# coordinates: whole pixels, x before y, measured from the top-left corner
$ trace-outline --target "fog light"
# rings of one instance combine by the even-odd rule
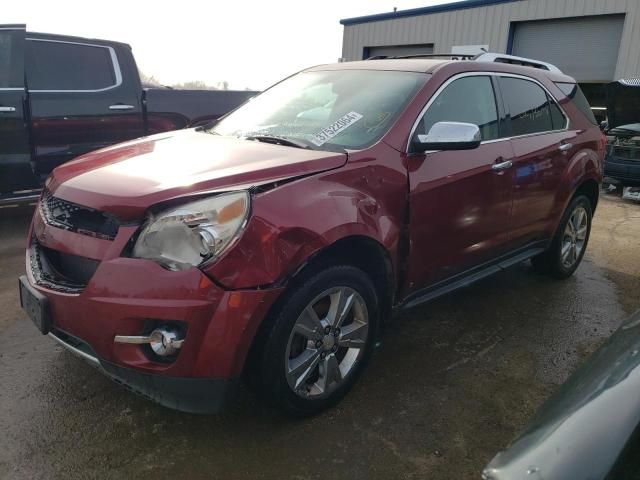
[[[175,354],[181,347],[184,340],[179,337],[179,333],[175,330],[163,327],[155,330],[151,333],[149,344],[154,353],[160,356],[169,356]]]
[[[175,354],[182,346],[184,340],[182,334],[176,329],[167,326],[163,326],[152,331],[150,335],[138,336],[116,335],[114,339],[114,343],[144,344],[148,344],[154,353],[159,356],[170,356]]]

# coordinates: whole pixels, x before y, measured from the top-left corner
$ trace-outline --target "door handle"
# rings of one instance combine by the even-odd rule
[[[119,111],[131,110],[135,108],[134,107],[133,105],[120,104],[110,105],[109,108],[110,110]]]
[[[569,150],[573,147],[573,144],[571,143],[562,143],[558,148],[561,152],[565,152]]]
[[[491,166],[492,170],[497,172],[501,172],[504,170],[511,168],[513,164],[511,160],[503,161],[499,161],[502,159],[498,159],[499,163],[495,163]]]
[[[15,107],[7,106],[0,106],[0,113],[9,113],[17,111]]]

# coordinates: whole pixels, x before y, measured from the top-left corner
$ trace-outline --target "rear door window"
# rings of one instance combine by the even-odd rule
[[[0,88],[6,88],[10,87],[11,60],[12,48],[12,37],[9,31],[4,32],[0,30]]]
[[[550,100],[543,88],[534,82],[520,78],[506,77],[500,77],[500,85],[503,97],[508,107],[510,113],[511,127],[511,135],[516,136],[540,133],[554,130],[554,126],[550,106]]]
[[[106,89],[117,85],[116,64],[112,56],[112,51],[109,47],[76,43],[41,40],[27,40],[26,45],[26,71],[29,90],[78,91],[93,91]]]
[[[23,39],[19,37],[16,30],[0,30],[0,88],[19,88],[23,86],[23,79],[24,75],[22,58],[23,52],[22,47]],[[24,36],[24,31],[19,34]]]
[[[499,135],[498,124],[498,115],[492,83],[489,76],[470,76],[456,79],[440,93],[429,107],[418,125],[417,134],[427,134],[433,125],[438,122],[449,121],[475,124],[480,128],[482,141],[497,139]]]

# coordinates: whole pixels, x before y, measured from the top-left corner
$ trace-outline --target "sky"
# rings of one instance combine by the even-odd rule
[[[395,6],[400,10],[444,3],[449,0],[324,0],[320,2],[293,0],[250,1],[244,0],[215,1],[187,0],[180,1],[114,0],[105,3],[94,0],[25,0],[10,2],[4,0],[1,23],[27,23],[27,31],[63,34],[121,41],[131,45],[140,71],[164,84],[173,84],[200,80],[212,85],[225,81],[234,89],[263,89],[279,80],[308,66],[337,61],[341,54],[343,29],[339,19],[392,11]]]

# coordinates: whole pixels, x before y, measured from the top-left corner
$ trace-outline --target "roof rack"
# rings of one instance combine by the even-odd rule
[[[461,54],[414,54],[410,55],[405,55],[393,56],[379,55],[370,57],[365,60],[395,59],[402,59],[439,58],[448,58],[452,60],[470,60],[474,59],[477,55]]]
[[[367,60],[393,59],[446,58],[453,60],[470,60],[484,62],[505,63],[535,68],[557,73],[563,73],[558,67],[552,64],[545,62],[528,58],[515,56],[506,54],[484,52],[476,55],[466,54],[420,54],[397,56],[388,56],[380,55],[367,58]]]
[[[557,73],[562,73],[562,71],[555,65],[545,62],[528,58],[496,53],[481,53],[474,58],[475,61],[487,62],[504,63],[519,65],[545,70]]]

